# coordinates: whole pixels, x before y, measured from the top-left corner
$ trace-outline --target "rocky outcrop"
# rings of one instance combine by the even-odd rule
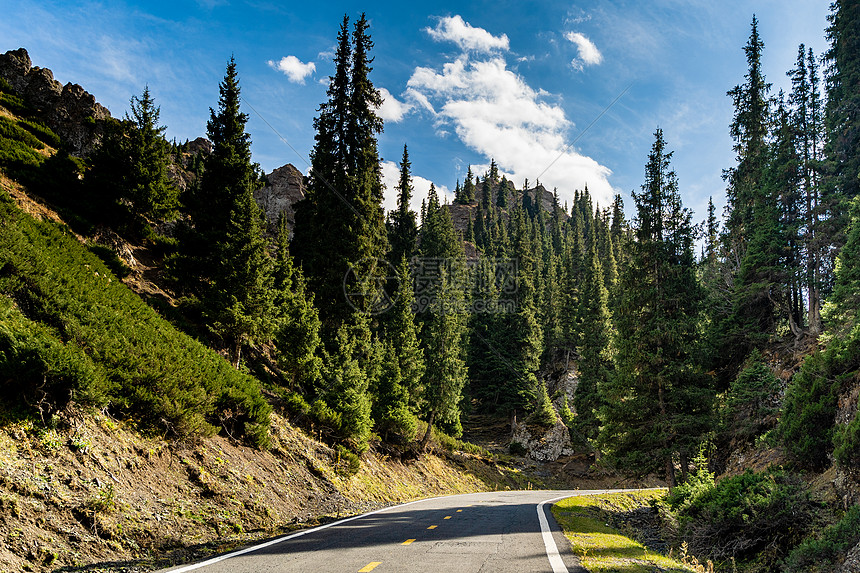
[[[857,544],[847,555],[845,560],[839,569],[837,573],[860,573],[860,544]]]
[[[569,456],[575,453],[567,426],[563,422],[560,415],[557,415],[555,424],[549,428],[523,423],[513,423],[511,443],[520,443],[524,448],[528,457],[534,460],[544,462],[553,462],[564,456]],[[552,403],[556,412],[560,412],[565,403],[572,409],[573,399],[579,380],[573,359],[565,352],[556,352],[541,373],[549,394],[554,397]]]
[[[291,236],[293,231],[295,222],[294,204],[304,198],[305,190],[304,178],[301,172],[290,163],[274,170],[267,177],[268,185],[254,192],[254,198],[263,210],[265,214],[267,223],[267,231],[274,236],[277,231],[280,212],[285,212]]]
[[[568,427],[558,418],[554,425],[548,429],[537,426],[529,426],[524,423],[514,425],[513,434],[511,442],[521,444],[525,449],[529,458],[541,462],[550,462],[558,460],[561,456],[568,456],[574,453],[571,444]]]
[[[55,133],[61,137],[71,154],[83,157],[92,152],[103,136],[105,121],[111,117],[110,112],[96,101],[94,96],[77,84],[68,83],[64,86],[54,79],[51,70],[33,66],[27,51],[22,48],[0,55],[0,77],[10,84],[15,91]]]

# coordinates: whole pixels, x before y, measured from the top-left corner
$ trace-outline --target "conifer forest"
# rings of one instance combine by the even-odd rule
[[[5,187],[0,194],[0,400],[4,423],[26,416],[43,424],[72,404],[104,412],[171,441],[225,435],[256,450],[272,447],[270,415],[277,410],[358,470],[367,451],[425,452],[440,440],[468,441],[474,420],[497,420],[506,433],[523,424],[534,436],[560,426],[570,449],[600,471],[633,479],[656,478],[670,489],[663,507],[696,554],[749,571],[831,571],[860,540],[860,415],[860,3],[837,0],[830,7],[825,54],[799,44],[788,91],[774,91],[761,66],[766,43],[753,16],[736,85],[725,87],[734,112],[729,126],[735,160],[722,168],[727,204],[722,214],[711,201],[705,214],[685,206],[685,185],[673,169],[673,143],[656,124],[637,190],[602,206],[584,186],[565,202],[539,181],[510,181],[493,160],[485,173],[469,168],[450,202],[434,188],[416,189],[408,141],[401,150],[396,209],[383,209],[384,184],[378,147],[381,95],[373,83],[374,33],[367,15],[344,17],[335,40],[334,71],[313,121],[314,143],[302,182],[303,198],[273,223],[255,195],[270,182],[252,156],[240,61],[229,59],[206,125],[206,143],[167,141],[158,103],[146,86],[121,118],[82,119],[97,143],[87,153],[75,152],[11,81],[0,79],[0,173],[57,212],[62,221],[33,219]],[[111,249],[84,239],[107,234],[144,249],[152,289],[129,284],[129,265]],[[838,500],[821,501],[808,483],[831,473],[842,484]],[[777,463],[738,472],[738,453],[776,456]],[[510,455],[523,455],[528,445],[509,440]],[[426,197],[417,213],[409,207],[415,195]]]

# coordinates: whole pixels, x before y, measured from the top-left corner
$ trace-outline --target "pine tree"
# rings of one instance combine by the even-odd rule
[[[643,473],[664,469],[670,486],[675,486],[674,456],[687,457],[710,426],[707,419],[711,401],[709,381],[694,361],[702,296],[695,271],[691,213],[681,205],[675,174],[670,165],[671,153],[666,151],[662,131],[658,129],[648,162],[642,192],[633,194],[636,204],[635,237],[627,267],[622,276],[619,310],[615,315],[616,374],[606,386],[601,442],[609,449],[614,459],[631,470]]]
[[[398,265],[402,258],[410,259],[415,252],[418,233],[417,214],[409,208],[413,190],[410,170],[411,164],[409,160],[407,146],[404,145],[402,159],[400,165],[400,177],[397,189],[398,193],[397,208],[391,215],[391,220],[389,228],[389,240],[391,247],[389,254],[389,260],[392,265]]]
[[[733,259],[740,262],[753,233],[754,205],[759,202],[761,187],[767,162],[767,145],[768,123],[770,113],[768,94],[771,85],[766,82],[762,69],[761,60],[764,44],[758,33],[758,20],[753,16],[750,37],[744,49],[748,65],[745,83],[737,86],[727,93],[732,99],[735,111],[729,134],[735,142],[733,148],[736,154],[737,165],[724,171],[724,178],[728,182],[727,195],[729,204],[728,219],[726,223],[727,238]]]
[[[232,360],[238,368],[243,344],[264,342],[271,336],[273,328],[271,262],[262,233],[262,214],[253,197],[253,191],[259,184],[255,166],[251,163],[250,138],[245,131],[246,115],[240,111],[240,91],[235,61],[231,57],[221,86],[218,110],[210,110],[211,116],[206,131],[212,144],[212,152],[207,159],[192,217],[200,244],[205,246],[200,267],[206,271],[201,296],[204,319],[213,332],[226,344]]]
[[[465,315],[461,314],[458,307],[463,303],[463,291],[455,284],[457,279],[445,269],[441,269],[438,287],[435,292],[434,301],[425,319],[422,334],[426,358],[426,368],[423,381],[424,393],[424,411],[428,425],[422,444],[427,445],[432,425],[438,425],[450,434],[458,437],[462,432],[459,406],[462,396],[462,391],[467,379],[467,372],[463,351],[465,340],[466,326]]]
[[[491,195],[492,191],[491,183],[489,177],[485,176],[481,185],[481,205],[485,211],[489,211],[493,204]]]
[[[496,206],[501,209],[507,209],[508,205],[508,195],[507,180],[503,178],[501,182],[498,187],[496,202]]]
[[[856,153],[860,146],[860,117],[855,110],[860,109],[860,36],[857,32],[860,21],[860,6],[850,0],[834,0],[828,19],[827,38],[830,43],[830,48],[825,55],[827,64],[826,77],[827,102],[825,111],[826,139],[825,152],[828,170],[830,202],[829,209],[837,219],[834,234],[840,233],[847,222],[843,215],[848,210],[837,205],[840,196],[850,201],[860,193],[860,154]],[[838,247],[843,244],[845,240],[836,235],[835,240]]]
[[[160,113],[160,108],[155,105],[147,85],[140,98],[132,97],[130,104],[132,114],[124,119],[134,127],[129,134],[128,148],[130,163],[124,180],[128,195],[138,216],[146,218],[168,218],[175,215],[178,207],[178,191],[169,181],[167,174],[167,145],[164,139],[166,127],[158,125]]]
[[[425,370],[424,352],[420,345],[419,338],[421,327],[420,323],[416,323],[413,307],[414,299],[414,292],[410,267],[403,258],[398,268],[398,285],[397,298],[386,323],[386,338],[390,343],[399,361],[401,384],[405,389],[409,399],[408,403],[413,413],[419,413],[423,400],[422,380]]]
[[[580,435],[592,440],[597,437],[599,427],[598,414],[603,406],[603,400],[600,391],[607,382],[611,366],[611,355],[609,346],[611,329],[608,303],[609,295],[605,286],[603,269],[598,252],[596,237],[592,236],[591,244],[585,264],[585,274],[579,311],[582,330],[579,367],[580,380],[573,399],[576,413],[576,427]]]
[[[473,175],[471,170],[471,166],[467,167],[467,172],[462,189],[463,203],[468,204],[475,200],[475,186],[472,180]]]
[[[318,302],[326,340],[331,340],[339,325],[350,316],[354,307],[368,313],[378,294],[377,285],[385,266],[378,264],[388,249],[382,205],[382,182],[375,135],[382,130],[382,122],[376,113],[381,98],[368,77],[371,70],[369,52],[373,45],[367,32],[368,24],[363,14],[355,25],[351,43],[347,16],[345,16],[338,35],[338,44],[335,56],[335,75],[331,77],[327,92],[328,101],[320,106],[320,112],[314,123],[317,131],[306,198],[296,206],[296,224],[293,243],[293,253],[301,264]]]
[[[462,244],[455,232],[449,209],[440,205],[435,188],[432,184],[428,194],[426,216],[420,232],[420,244],[419,253],[424,266],[416,270],[416,280],[427,287],[414,295],[426,297],[430,305],[418,316],[422,321],[421,339],[425,355],[425,371],[422,383],[424,390],[424,414],[428,422],[427,431],[422,441],[425,445],[429,439],[430,427],[435,424],[458,436],[461,432],[459,403],[467,375],[463,350],[465,341],[466,321],[463,312],[464,297],[463,286],[465,269],[464,264],[465,257]]]
[[[311,413],[324,428],[327,434],[360,453],[367,449],[372,424],[371,417],[370,387],[376,383],[367,363],[375,358],[368,318],[365,314],[356,312],[341,324],[336,333],[332,352],[325,363],[323,374],[325,385],[320,397],[312,406]]]
[[[822,268],[823,260],[822,251],[828,247],[824,244],[820,218],[821,214],[820,164],[823,139],[822,104],[819,91],[818,64],[811,50],[807,53],[803,43],[798,48],[797,66],[786,74],[792,78],[792,88],[789,100],[792,106],[791,122],[794,138],[794,152],[790,158],[793,180],[789,182],[794,186],[787,198],[794,204],[788,204],[786,215],[790,218],[791,230],[788,238],[792,247],[792,258],[799,268],[801,261],[800,253],[795,251],[799,249],[801,240],[805,251],[806,267],[803,278],[808,306],[807,326],[811,334],[817,335],[821,329]],[[803,209],[799,208],[802,195]],[[795,312],[799,310],[799,305],[795,304]]]
[[[317,390],[321,376],[322,362],[320,355],[321,347],[321,340],[319,335],[320,323],[317,311],[313,304],[314,298],[313,294],[308,292],[306,282],[301,272],[294,264],[288,248],[288,229],[285,215],[283,212],[279,218],[279,228],[276,258],[273,271],[274,312],[276,316],[275,340],[275,350],[278,365],[287,377],[288,387],[292,390],[301,390],[310,395]]]
[[[416,420],[409,407],[410,397],[404,382],[396,351],[390,342],[384,345],[380,377],[375,394],[376,398],[373,405],[372,414],[376,429],[384,441],[389,441],[390,434],[395,434],[406,440],[413,440],[416,429]]]
[[[179,207],[178,190],[171,184],[167,175],[168,155],[168,144],[164,139],[165,126],[159,126],[160,108],[156,106],[146,85],[141,97],[133,96],[130,101],[131,115],[126,113],[123,121],[109,125],[101,144],[91,158],[92,168],[87,177],[87,182],[95,194],[94,198],[95,208],[105,219],[115,225],[121,213],[130,211],[134,233],[151,234],[148,219],[169,219],[175,216]]]

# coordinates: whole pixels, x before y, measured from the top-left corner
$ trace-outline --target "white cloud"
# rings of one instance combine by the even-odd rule
[[[565,34],[566,38],[577,46],[578,53],[578,57],[571,61],[571,66],[580,71],[587,65],[597,65],[603,62],[603,56],[593,42],[581,33],[570,31]]]
[[[488,158],[494,158],[500,169],[509,173],[518,188],[527,177],[533,184],[537,177],[549,189],[558,186],[561,199],[572,199],[575,188],[582,190],[587,183],[592,196],[602,205],[609,205],[615,192],[608,180],[610,169],[566,147],[567,132],[572,126],[560,105],[544,101],[549,94],[530,87],[523,78],[508,69],[505,61],[500,55],[481,61],[472,61],[464,54],[454,61],[445,63],[440,70],[423,67],[416,68],[408,83],[407,98],[410,93],[421,95],[436,112],[436,129],[452,126],[457,135],[467,146]]]
[[[382,172],[383,182],[385,186],[383,205],[386,211],[394,211],[397,207],[397,191],[396,187],[399,183],[400,173],[399,165],[392,161],[383,161],[382,166]],[[431,184],[431,180],[413,174],[412,178],[413,192],[410,203],[411,209],[417,213],[420,213],[422,200],[426,199]],[[454,196],[453,192],[445,186],[435,185],[441,202],[443,197],[447,197],[449,203],[453,201]]]
[[[505,51],[509,50],[509,39],[505,34],[494,36],[484,28],[477,28],[464,21],[461,16],[456,15],[452,17],[444,17],[440,19],[435,28],[425,28],[426,32],[436,41],[450,41],[455,43],[464,51],[471,51],[479,53],[488,53],[498,50]]]
[[[316,71],[316,67],[314,62],[302,63],[297,57],[290,55],[283,58],[277,62],[270,60],[267,62],[269,66],[284,73],[291,82],[303,84],[306,78]]]
[[[382,96],[382,104],[378,110],[378,115],[384,120],[396,123],[400,122],[407,113],[412,109],[413,105],[411,102],[404,102],[397,100],[386,88],[379,88],[380,95]]]

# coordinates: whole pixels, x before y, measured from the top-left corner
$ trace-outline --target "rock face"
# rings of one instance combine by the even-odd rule
[[[860,543],[848,553],[845,560],[838,571],[838,573],[860,573]]]
[[[265,214],[267,223],[267,231],[272,235],[277,234],[278,220],[281,212],[285,212],[291,237],[293,232],[295,221],[294,216],[294,204],[304,198],[305,192],[304,176],[293,164],[286,164],[267,175],[268,185],[254,192],[254,198],[263,210]]]
[[[568,427],[558,418],[555,424],[547,430],[533,426],[528,426],[523,423],[514,425],[512,441],[520,443],[527,450],[527,454],[531,459],[542,462],[550,462],[555,461],[560,457],[574,454],[571,444]]]
[[[570,433],[567,427],[558,416],[554,425],[548,429],[537,426],[529,426],[524,423],[514,424],[511,442],[517,442],[523,445],[527,452],[527,456],[537,461],[548,462],[557,461],[560,457],[573,455],[575,452],[571,442]],[[565,399],[570,408],[579,381],[574,362],[567,354],[559,354],[551,359],[544,372],[544,378],[549,394],[557,396],[552,402],[556,412],[560,411]]]
[[[33,108],[49,127],[61,137],[73,155],[86,156],[94,150],[104,133],[104,122],[111,117],[110,112],[96,101],[94,96],[77,84],[68,83],[64,86],[54,79],[51,70],[33,66],[27,51],[22,48],[0,55],[0,77],[10,84],[17,93],[29,106]]]

